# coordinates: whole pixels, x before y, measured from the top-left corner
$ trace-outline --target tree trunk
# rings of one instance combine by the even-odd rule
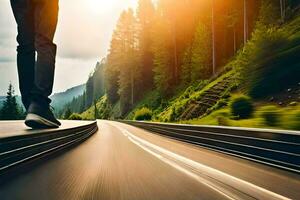
[[[285,21],[286,13],[286,0],[280,0],[280,9],[281,19],[283,23]]]
[[[233,40],[234,54],[235,54],[237,49],[236,40],[236,28],[234,28],[233,31]]]
[[[95,99],[94,102],[94,117],[96,121],[98,117],[97,103]]]
[[[248,38],[248,25],[247,14],[248,16],[247,11],[247,0],[244,0],[244,46],[247,42]]]
[[[133,70],[131,70],[131,104],[133,107],[134,103],[134,83]]]
[[[283,23],[285,21],[286,13],[286,0],[283,0]]]
[[[173,49],[174,63],[174,76],[175,84],[177,84],[178,78],[178,65],[177,50],[177,38],[176,27],[176,23],[174,23],[173,32],[174,32],[173,35],[173,43],[174,51]]]
[[[214,8],[214,0],[212,0],[212,23],[211,21],[212,25],[212,74],[215,75],[216,69],[216,54],[215,39],[215,23]]]
[[[283,0],[280,0],[280,12],[281,16],[280,14],[282,20],[283,18]]]

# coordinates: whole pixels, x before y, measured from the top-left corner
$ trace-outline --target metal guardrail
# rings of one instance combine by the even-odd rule
[[[200,146],[224,153],[240,157],[290,171],[300,173],[300,132],[296,131],[282,131],[263,129],[241,128],[222,127],[212,126],[201,126],[189,125],[175,124],[155,123],[135,121],[121,121],[124,123],[131,125],[165,136],[178,140]]]
[[[97,122],[93,122],[93,123],[83,126],[76,127],[68,129],[60,130],[55,130],[46,132],[38,134],[18,136],[0,139],[0,175],[5,173],[8,170],[15,166],[22,164],[26,162],[49,154],[56,151],[64,149],[72,145],[82,142],[93,134],[98,130]]]

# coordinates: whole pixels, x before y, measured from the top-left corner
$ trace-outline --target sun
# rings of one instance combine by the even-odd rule
[[[103,14],[111,12],[116,4],[116,0],[84,0],[86,1],[90,11],[94,14]]]

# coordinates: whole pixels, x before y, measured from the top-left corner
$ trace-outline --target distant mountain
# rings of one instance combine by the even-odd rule
[[[69,108],[70,109],[72,113],[81,113],[86,110],[92,105],[94,104],[94,100],[97,100],[101,98],[105,93],[105,86],[104,81],[105,79],[104,76],[105,60],[104,58],[101,62],[97,62],[97,63],[94,70],[90,75],[86,83],[85,89],[86,88],[85,92],[73,101],[69,103],[67,108]],[[58,113],[56,114],[60,114],[62,113]],[[61,112],[63,112],[62,109]]]
[[[55,112],[57,113],[64,108],[65,105],[73,100],[73,98],[77,97],[83,94],[86,84],[82,84],[82,85],[77,86],[69,89],[64,92],[58,93],[56,93],[50,97],[52,101],[51,105],[55,108]],[[0,96],[0,108],[1,108],[6,98],[6,96]],[[22,105],[23,109],[24,109],[20,96],[16,96],[17,103],[20,105]]]
[[[58,93],[55,94],[50,97],[52,101],[51,105],[55,108],[55,111],[56,113],[63,109],[66,104],[73,100],[73,98],[77,97],[83,94],[85,90],[85,84],[83,84],[69,89],[64,92]]]

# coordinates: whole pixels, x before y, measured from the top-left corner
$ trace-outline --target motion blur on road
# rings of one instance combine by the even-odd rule
[[[8,177],[1,181],[0,190],[0,200],[27,199],[33,200],[50,199],[76,199],[133,200],[169,200],[207,199],[211,200],[224,199],[300,199],[300,175],[228,155],[216,152],[167,138],[127,125],[116,122],[104,121],[98,121],[99,131],[85,142],[71,149],[25,169],[17,169],[14,176]]]

